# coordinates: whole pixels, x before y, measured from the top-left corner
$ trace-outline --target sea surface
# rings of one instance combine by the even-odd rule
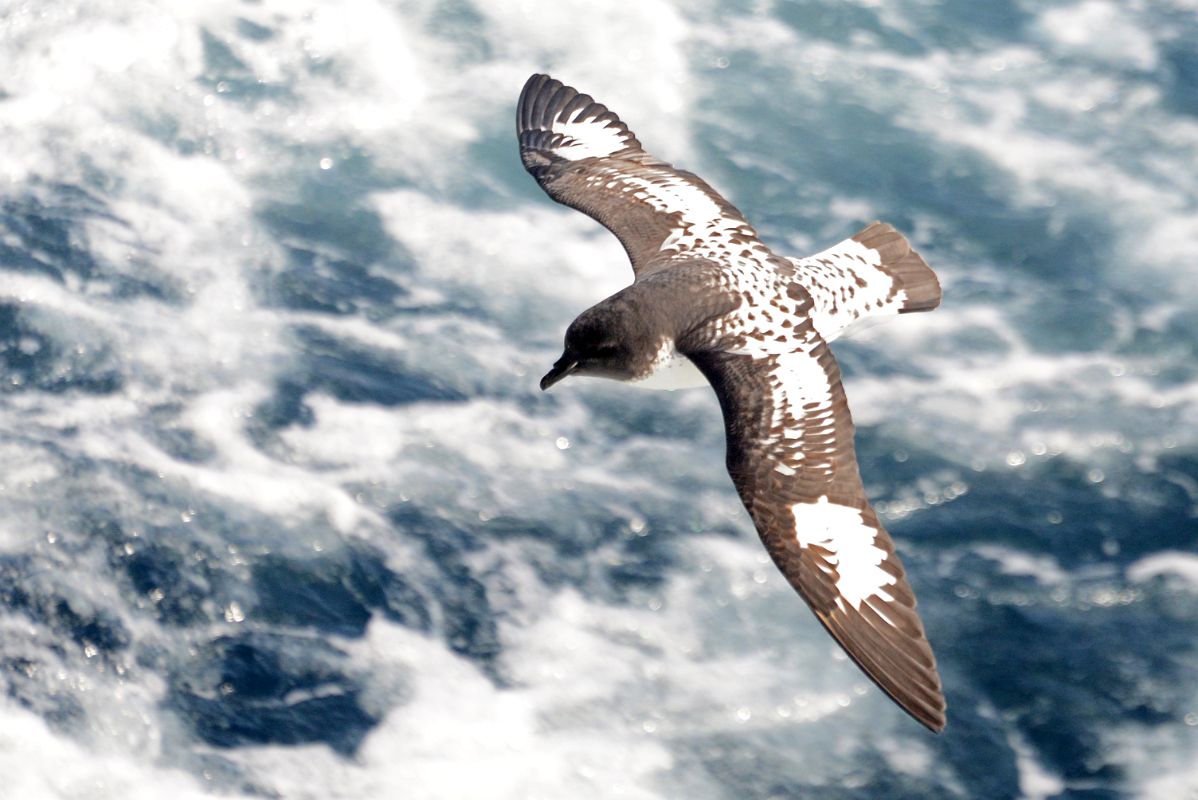
[[[0,799],[614,798],[1152,798],[1198,798],[1198,6],[1192,0],[892,1],[279,0],[0,0]],[[709,389],[660,394],[584,379],[537,391],[573,316],[631,279],[620,244],[590,219],[551,202],[519,165],[513,107],[525,78],[545,70],[618,111],[653,154],[699,173],[731,199],[780,253],[808,255],[881,218],[905,231],[943,280],[943,307],[863,330],[833,347],[844,369],[866,487],[897,541],[940,663],[949,705],[947,730],[934,736],[903,715],[847,661],[768,560],[723,468],[723,423]]]

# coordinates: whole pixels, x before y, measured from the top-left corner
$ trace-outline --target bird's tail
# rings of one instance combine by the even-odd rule
[[[853,236],[813,256],[789,259],[795,267],[798,283],[810,294],[813,304],[811,318],[817,330],[826,341],[832,341],[859,320],[880,318],[888,315],[933,309],[940,304],[941,290],[937,277],[903,235],[886,223],[874,222]]]
[[[877,252],[880,263],[877,268],[894,279],[894,289],[902,291],[905,296],[897,311],[902,313],[931,310],[939,305],[941,298],[941,288],[936,275],[917,252],[911,246],[907,239],[890,225],[882,222],[874,222],[853,236],[852,240]]]

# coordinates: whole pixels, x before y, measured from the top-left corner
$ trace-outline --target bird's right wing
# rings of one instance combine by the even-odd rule
[[[805,350],[781,354],[743,354],[711,351],[687,353],[712,384],[719,399],[726,424],[728,470],[774,562],[828,630],[863,671],[900,706],[930,730],[939,731],[945,724],[945,704],[935,660],[915,606],[915,600],[892,542],[865,495],[855,456],[852,424],[837,365],[825,343],[816,336]]]
[[[644,151],[632,131],[616,115],[590,97],[545,75],[533,75],[524,86],[517,107],[517,130],[523,164],[552,199],[588,214],[613,232],[624,246],[637,277],[674,258],[719,249],[729,253],[769,253],[740,212],[699,177],[660,161]]]

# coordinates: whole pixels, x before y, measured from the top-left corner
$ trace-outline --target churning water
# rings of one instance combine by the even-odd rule
[[[562,1],[251,0],[0,2],[0,798],[678,798],[1196,797],[1198,788],[1198,10],[1192,2],[795,1],[606,4]],[[551,203],[521,169],[513,136],[515,99],[527,75],[546,70],[616,109],[654,154],[700,173],[729,197],[780,252],[806,255],[883,218],[906,232],[943,279],[944,305],[838,341],[867,487],[901,548],[941,665],[950,708],[948,730],[933,737],[891,705],[840,653],[766,557],[723,469],[723,428],[710,390],[654,394],[590,380],[536,391],[571,318],[630,278],[619,243],[587,218]]]

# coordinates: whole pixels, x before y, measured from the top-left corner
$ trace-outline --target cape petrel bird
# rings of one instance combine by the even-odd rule
[[[804,258],[778,257],[760,239],[741,213],[702,179],[651,156],[624,122],[602,104],[544,74],[528,79],[518,102],[517,129],[523,165],[552,199],[590,215],[616,235],[628,253],[636,279],[629,286],[581,313],[566,331],[564,353],[539,383],[543,391],[570,375],[595,376],[665,388],[710,384],[718,397],[725,423],[727,469],[774,563],[856,664],[905,711],[934,732],[945,726],[945,704],[936,664],[895,547],[865,495],[854,452],[854,431],[837,364],[827,344],[859,318],[929,310],[940,304],[939,280],[904,237],[888,224],[876,222],[823,252]]]

